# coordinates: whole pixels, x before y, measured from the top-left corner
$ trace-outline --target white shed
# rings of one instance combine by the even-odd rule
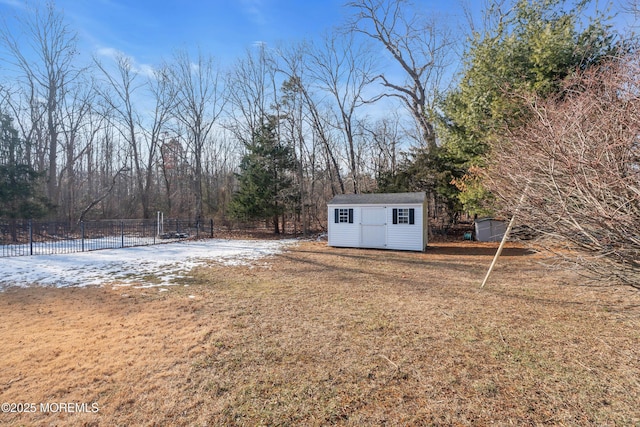
[[[424,251],[428,242],[427,206],[426,195],[423,191],[413,193],[384,193],[337,195],[328,204],[328,246],[343,247],[354,247],[420,251]]]

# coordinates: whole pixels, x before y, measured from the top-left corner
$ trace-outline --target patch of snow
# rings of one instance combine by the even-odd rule
[[[190,271],[194,267],[214,262],[226,265],[249,265],[259,259],[281,252],[285,246],[292,244],[296,240],[239,240],[212,239],[199,241],[189,241],[167,244],[54,255],[40,255],[5,258],[0,258],[0,290],[10,286],[28,287],[33,285],[62,287],[112,284],[125,285],[139,285],[143,287],[170,285]]]

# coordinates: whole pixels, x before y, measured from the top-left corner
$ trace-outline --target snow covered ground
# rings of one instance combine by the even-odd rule
[[[176,243],[55,255],[41,255],[7,258],[0,258],[0,291],[9,286],[27,287],[36,285],[61,287],[111,284],[148,286],[169,285],[196,266],[212,262],[228,265],[249,264],[261,258],[278,253],[288,245],[293,244],[296,240],[278,240],[268,241],[211,239],[199,241],[188,241]]]

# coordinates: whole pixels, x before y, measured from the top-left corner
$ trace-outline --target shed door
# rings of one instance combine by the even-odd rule
[[[381,248],[386,246],[386,209],[383,207],[363,207],[361,211],[361,237],[362,247],[377,248]]]

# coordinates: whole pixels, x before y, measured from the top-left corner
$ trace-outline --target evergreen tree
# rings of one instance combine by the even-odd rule
[[[534,93],[544,98],[559,92],[564,79],[573,73],[599,64],[615,50],[614,39],[607,24],[607,18],[598,14],[583,28],[584,14],[590,1],[580,0],[518,0],[512,12],[499,18],[498,25],[485,34],[476,34],[466,55],[465,70],[457,90],[450,93],[444,103],[445,120],[439,124],[443,143],[439,155],[449,160],[450,180],[448,184],[466,211],[478,214],[486,214],[491,196],[482,184],[481,173],[493,142],[501,136],[499,129],[514,126],[526,119],[528,112],[524,104],[524,94]]]
[[[440,195],[448,199],[450,206],[460,207],[473,214],[484,215],[490,212],[492,197],[481,182],[482,171],[494,140],[501,137],[499,129],[520,123],[528,113],[521,95],[532,92],[544,97],[558,92],[564,79],[573,73],[601,63],[616,47],[605,16],[598,14],[584,27],[585,13],[590,0],[517,0],[511,12],[497,17],[498,24],[484,33],[476,33],[465,56],[464,69],[458,87],[447,95],[442,106],[443,113],[438,125],[439,148],[429,153],[415,154],[413,158],[421,162],[411,166],[419,169],[432,168],[427,171],[433,178],[432,187]]]
[[[40,193],[43,175],[37,172],[27,164],[22,163],[21,142],[9,116],[0,113],[0,218],[18,219],[23,218],[36,218],[45,216],[50,208],[48,201]]]
[[[275,234],[280,234],[279,216],[285,212],[286,205],[292,197],[293,181],[291,177],[295,165],[293,153],[291,147],[282,144],[278,137],[276,130],[276,117],[269,117],[246,146],[247,151],[240,164],[240,171],[238,175],[239,187],[230,204],[230,213],[233,217],[244,220],[272,220]]]

